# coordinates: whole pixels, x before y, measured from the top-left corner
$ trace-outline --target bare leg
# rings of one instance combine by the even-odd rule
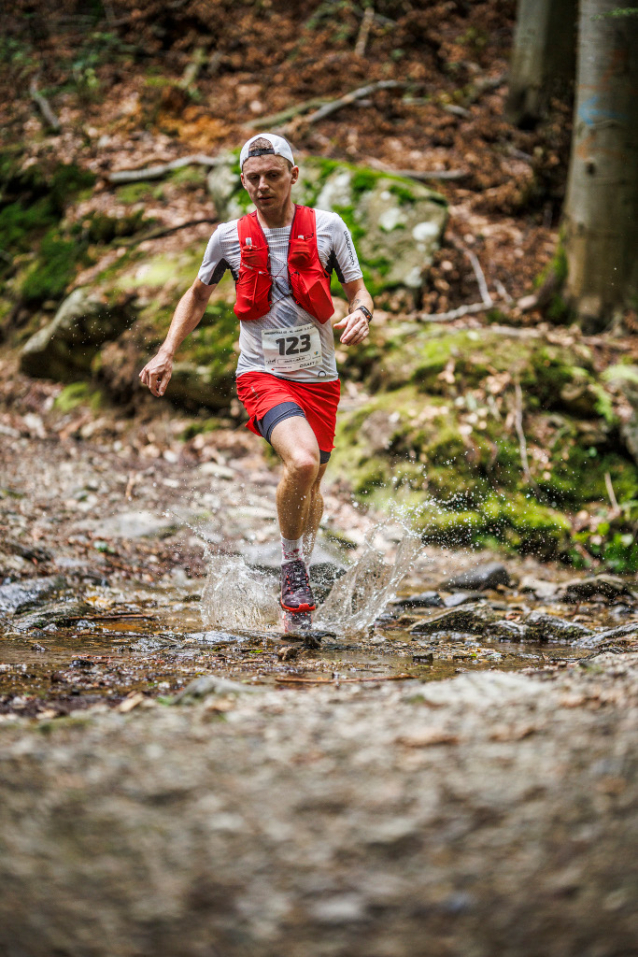
[[[313,550],[317,533],[323,512],[324,506],[323,498],[321,492],[320,484],[327,467],[327,464],[320,466],[317,478],[311,490],[310,497],[310,502],[306,524],[304,531],[304,560],[308,566]]]
[[[295,416],[280,422],[272,432],[271,443],[283,461],[283,474],[277,489],[277,509],[281,534],[288,539],[298,539],[306,532],[307,528],[315,526],[318,503],[321,499],[318,487],[318,481],[323,468],[320,464],[320,454],[316,438],[306,419],[300,416]]]

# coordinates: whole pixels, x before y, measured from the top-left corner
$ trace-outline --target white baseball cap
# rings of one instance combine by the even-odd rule
[[[243,166],[245,162],[249,157],[267,154],[276,154],[282,156],[295,166],[292,150],[287,140],[276,134],[267,133],[253,136],[245,143],[241,150],[240,157],[240,169],[243,170]],[[253,150],[251,146],[254,142],[263,139],[271,144],[270,148],[262,147],[257,147]]]

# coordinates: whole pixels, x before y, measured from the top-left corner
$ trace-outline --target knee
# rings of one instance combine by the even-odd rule
[[[287,467],[300,479],[306,481],[309,485],[313,485],[316,481],[320,465],[319,458],[319,454],[311,450],[306,450],[301,448],[296,450],[287,463]]]

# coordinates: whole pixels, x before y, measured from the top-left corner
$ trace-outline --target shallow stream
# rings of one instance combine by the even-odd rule
[[[548,613],[583,629],[605,629],[638,620],[637,608],[627,600],[615,609],[597,601],[579,605],[542,602],[513,588],[466,594],[461,591],[428,593],[439,607],[411,607],[411,596],[420,589],[413,575],[405,592],[398,591],[421,546],[417,539],[408,536],[397,548],[394,563],[387,563],[371,546],[362,548],[356,563],[325,592],[310,634],[294,639],[282,633],[275,576],[250,567],[238,556],[212,556],[207,579],[155,585],[91,586],[80,592],[52,582],[48,595],[29,599],[29,583],[25,583],[26,605],[0,620],[0,711],[29,714],[71,711],[101,702],[114,705],[134,696],[138,705],[147,697],[170,697],[195,677],[212,673],[238,680],[301,688],[313,684],[417,679],[437,681],[463,671],[533,669],[562,666],[593,651],[574,640],[504,640],[473,624],[459,629],[442,620],[440,630],[433,625],[448,609],[464,609],[472,616],[493,614],[513,628],[532,613]]]

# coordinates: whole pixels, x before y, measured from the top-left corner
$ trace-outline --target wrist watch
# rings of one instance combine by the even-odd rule
[[[360,305],[356,308],[361,311],[362,311],[367,320],[368,324],[372,321],[373,315],[365,306]]]

